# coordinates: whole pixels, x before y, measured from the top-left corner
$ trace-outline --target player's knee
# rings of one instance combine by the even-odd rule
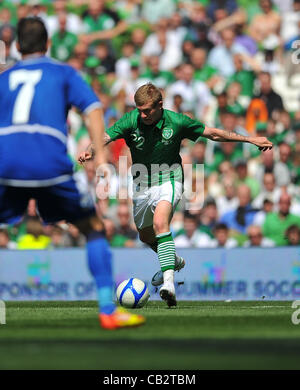
[[[156,235],[169,231],[169,223],[163,219],[158,218],[153,221],[153,225],[154,231]]]

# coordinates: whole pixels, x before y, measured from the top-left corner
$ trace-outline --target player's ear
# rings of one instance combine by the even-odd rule
[[[48,52],[49,48],[51,48],[51,42],[52,44],[50,37],[47,41],[46,47]]]

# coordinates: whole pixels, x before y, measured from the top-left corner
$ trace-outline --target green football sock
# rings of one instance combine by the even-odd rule
[[[158,242],[156,241],[153,243],[147,245],[156,253],[158,252]],[[180,256],[175,252],[175,267],[178,266],[181,262],[182,261]]]
[[[175,245],[172,236],[171,232],[167,232],[156,236],[157,240],[157,248],[158,258],[160,263],[161,269],[163,272],[169,269],[170,269],[174,270],[175,266]]]

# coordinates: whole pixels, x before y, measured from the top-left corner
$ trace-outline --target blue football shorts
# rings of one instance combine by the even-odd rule
[[[23,187],[16,187],[0,185],[0,224],[14,224],[19,222],[26,212],[29,200],[33,198],[37,200],[37,206],[39,215],[45,223],[53,223],[64,220],[71,223],[84,219],[95,214],[94,202],[90,194],[82,194],[79,191],[73,178],[63,183],[47,187],[39,187],[35,188]]]

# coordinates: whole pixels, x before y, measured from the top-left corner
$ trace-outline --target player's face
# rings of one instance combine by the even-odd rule
[[[162,102],[160,102],[155,105],[151,102],[152,103],[148,103],[141,106],[137,106],[138,111],[143,122],[147,125],[151,125],[157,122],[158,122],[161,117],[162,113]]]

